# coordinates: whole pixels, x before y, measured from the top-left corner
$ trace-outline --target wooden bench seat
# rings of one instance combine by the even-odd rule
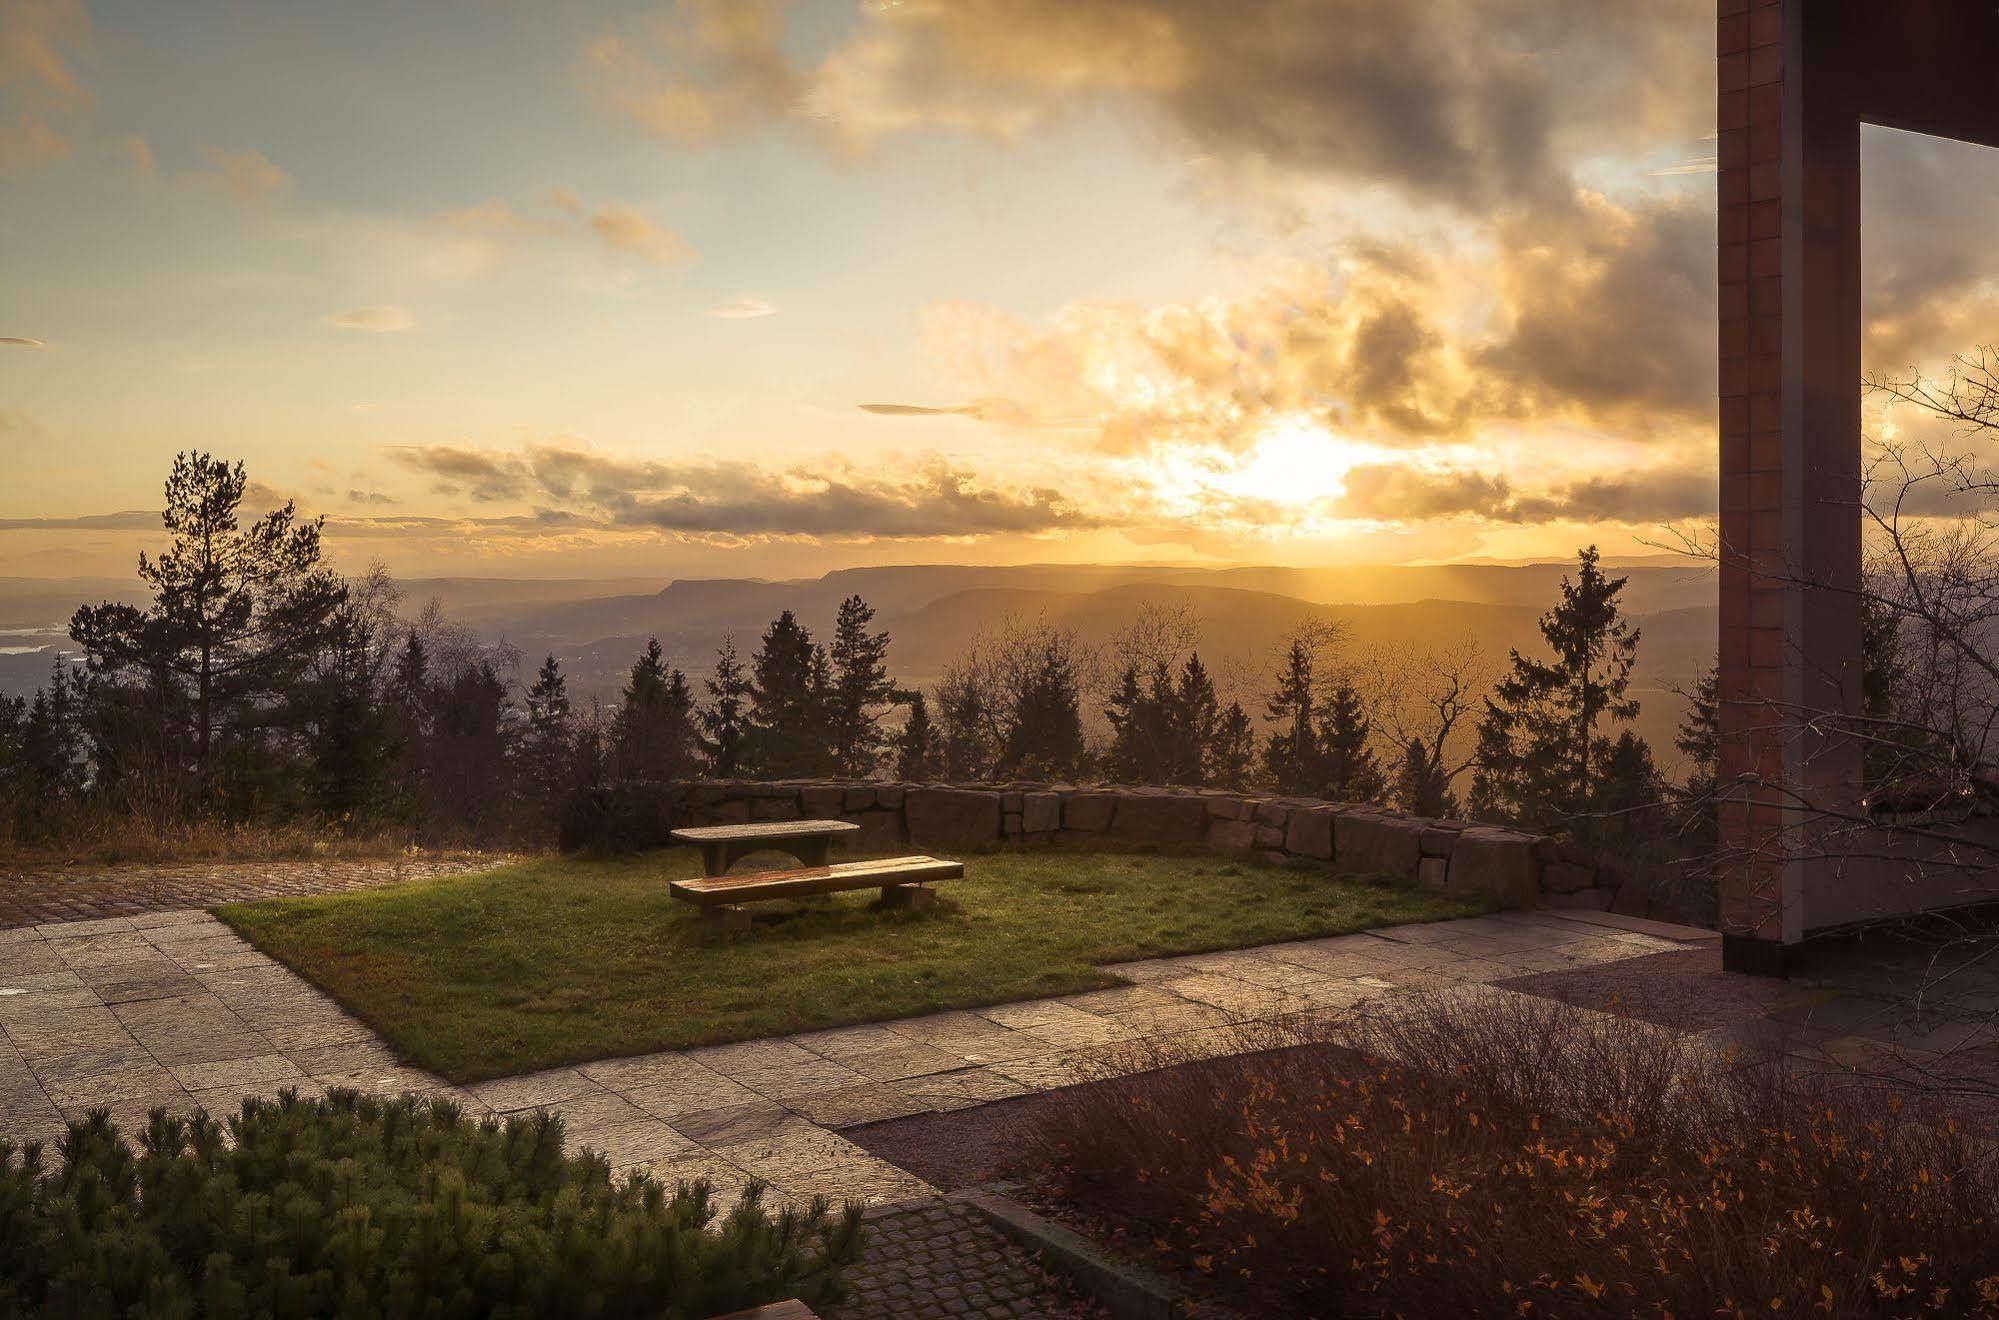
[[[926,887],[934,881],[963,878],[964,863],[919,855],[841,863],[797,869],[705,877],[671,882],[671,896],[700,906],[705,918],[725,929],[748,929],[750,915],[740,904],[783,898],[797,898],[879,887],[886,905],[921,911],[934,900],[934,891]]]

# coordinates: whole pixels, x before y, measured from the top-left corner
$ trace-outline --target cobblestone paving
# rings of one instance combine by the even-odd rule
[[[1685,946],[1668,937],[1550,913],[1514,913],[1111,967],[1133,984],[1082,994],[545,1071],[457,1088],[404,1062],[334,1002],[202,911],[186,910],[0,929],[0,1137],[52,1139],[66,1120],[103,1106],[130,1132],[154,1106],[232,1112],[245,1095],[338,1088],[451,1096],[473,1112],[560,1111],[574,1144],[597,1149],[619,1170],[644,1167],[665,1180],[707,1178],[725,1209],[752,1177],[769,1183],[772,1208],[815,1195],[893,1204],[935,1196],[935,1188],[842,1137],[838,1129],[910,1114],[963,1108],[1097,1076],[1119,1048],[1142,1042],[1184,1059],[1241,1049],[1238,1023],[1348,1011],[1372,1001],[1614,961]],[[990,1265],[988,1240],[977,1234],[923,1262],[926,1288],[954,1287],[966,1305]],[[910,1269],[883,1261],[880,1286],[917,1286]],[[995,1283],[981,1295],[1035,1312],[1047,1298],[998,1297]]]
[[[861,1262],[847,1274],[847,1299],[822,1311],[828,1320],[873,1320],[877,1318],[965,1316],[1007,1320],[1024,1317],[1077,1318],[1095,1315],[1094,1307],[1077,1303],[1032,1259],[961,1203],[934,1199],[881,1208],[869,1215],[867,1244]]]
[[[491,867],[505,858],[468,856],[412,859],[136,864],[105,866],[59,866],[0,867],[0,929],[209,907],[228,902],[349,891]]]

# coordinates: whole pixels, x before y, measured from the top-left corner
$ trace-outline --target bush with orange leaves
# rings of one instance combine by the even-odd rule
[[[1890,1093],[1842,1088],[1834,1079],[1645,1024],[1475,987],[1480,992],[1411,1002],[1343,1025],[1305,1024],[1228,1043],[1257,1052],[1182,1064],[1163,1056],[1114,1060],[1110,1079],[1055,1096],[1030,1132],[1026,1166],[1068,1211],[1141,1250],[1149,1249],[1255,1314],[1448,1316],[1999,1315],[1999,1168],[1989,1147],[1946,1124],[1920,1121]]]

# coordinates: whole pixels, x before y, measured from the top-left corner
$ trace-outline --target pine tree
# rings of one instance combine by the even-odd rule
[[[1626,579],[1609,579],[1601,570],[1594,545],[1580,552],[1577,576],[1563,581],[1561,601],[1541,618],[1540,628],[1552,658],[1540,661],[1511,652],[1511,671],[1487,699],[1480,728],[1473,791],[1473,809],[1499,818],[1545,827],[1583,819],[1603,806],[1606,780],[1604,761],[1613,747],[1602,725],[1627,723],[1638,714],[1639,704],[1627,696],[1640,633],[1621,617],[1617,599]]]
[[[332,619],[347,595],[341,580],[321,565],[320,520],[301,520],[291,502],[244,527],[239,516],[248,485],[243,465],[191,451],[177,455],[167,482],[163,522],[173,542],[157,559],[141,554],[138,575],[153,590],[153,604],[143,611],[120,602],[81,607],[72,617],[70,633],[99,673],[173,683],[185,693],[191,727],[193,766],[204,782],[210,776],[217,733],[250,719],[249,706],[285,692],[324,644]]]
[[[895,771],[898,779],[907,782],[918,782],[935,778],[941,769],[941,749],[929,716],[927,700],[921,692],[909,692],[906,696],[910,714],[895,741],[896,762]]]
[[[877,770],[886,741],[878,726],[885,710],[896,698],[897,689],[885,663],[890,638],[886,632],[869,632],[876,613],[858,594],[846,598],[840,606],[830,655],[833,671],[831,710],[834,752],[838,773],[851,777],[865,777]]]
[[[1295,638],[1288,646],[1274,692],[1268,698],[1267,717],[1278,726],[1266,746],[1265,759],[1267,773],[1279,793],[1306,797],[1320,789],[1321,750],[1318,742],[1317,703],[1314,688],[1314,656],[1307,641]]]
[[[791,611],[785,609],[766,631],[751,662],[750,771],[771,778],[803,777],[827,772],[829,741],[824,702],[829,681],[826,657]]]
[[[1162,769],[1165,784],[1198,786],[1208,782],[1222,717],[1218,696],[1211,678],[1196,651],[1190,655],[1173,690],[1168,725],[1168,754]]]
[[[1452,817],[1458,814],[1458,806],[1449,789],[1449,775],[1436,749],[1426,745],[1422,737],[1412,737],[1407,743],[1398,773],[1394,795],[1397,806],[1415,815],[1436,818]]]
[[[1076,675],[1066,649],[1051,642],[1026,677],[1009,720],[1008,736],[1001,753],[1000,775],[1036,778],[1068,778],[1078,773],[1085,759],[1080,712],[1080,694]]]
[[[1331,800],[1364,803],[1378,802],[1386,784],[1371,747],[1372,725],[1363,699],[1351,685],[1341,684],[1332,692],[1322,712],[1318,736],[1318,784],[1313,793]]]
[[[749,714],[752,689],[731,638],[726,637],[718,652],[714,675],[704,684],[710,700],[700,713],[701,747],[713,775],[720,778],[736,778],[746,773],[748,744],[751,733]]]
[[[613,739],[619,773],[625,778],[662,782],[682,778],[691,770],[695,736],[691,692],[681,671],[667,667],[657,637],[651,638],[630,672],[616,717]]]
[[[1241,790],[1248,787],[1255,760],[1256,736],[1251,718],[1239,701],[1232,701],[1223,713],[1216,735],[1212,760],[1208,774],[1208,782],[1217,787]]]
[[[325,653],[295,699],[299,718],[304,727],[307,751],[306,766],[315,807],[338,821],[367,816],[394,805],[398,722],[383,690],[382,671],[385,656],[377,645],[374,621],[352,606],[344,603],[331,619]]]
[[[573,707],[558,660],[549,653],[537,673],[536,680],[524,695],[526,718],[519,745],[520,780],[533,810],[551,822],[560,810],[565,794],[578,783],[579,754]]]
[[[947,674],[939,690],[939,706],[941,718],[941,756],[945,776],[954,781],[965,782],[989,780],[995,775],[999,748],[992,730],[996,717],[978,685],[962,674]]]

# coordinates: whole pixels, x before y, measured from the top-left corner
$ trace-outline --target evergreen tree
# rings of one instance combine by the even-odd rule
[[[1311,646],[1301,637],[1290,642],[1277,678],[1277,685],[1267,701],[1267,718],[1278,726],[1265,748],[1265,770],[1279,793],[1297,796],[1311,796],[1320,786],[1321,751],[1318,740],[1317,704],[1314,683],[1315,662]]]
[[[1129,783],[1143,782],[1144,770],[1150,761],[1146,741],[1147,700],[1135,666],[1127,666],[1121,673],[1117,686],[1106,700],[1103,714],[1111,730],[1111,740],[1105,752],[1103,768],[1108,778],[1116,782]]]
[[[375,620],[351,604],[342,603],[331,618],[325,651],[298,697],[299,718],[306,734],[306,767],[316,808],[336,820],[372,817],[393,806],[397,745],[397,721],[387,702],[383,681],[384,652],[378,644]]]
[[[998,770],[1001,775],[1034,778],[1069,778],[1076,775],[1085,761],[1080,711],[1080,694],[1076,674],[1066,649],[1051,642],[1026,676],[1011,716]]]
[[[157,559],[141,554],[138,573],[154,595],[145,611],[119,602],[82,607],[75,612],[69,629],[96,673],[160,687],[172,684],[186,700],[194,768],[204,782],[210,773],[217,733],[255,718],[251,706],[285,692],[324,645],[334,617],[346,594],[340,579],[321,565],[320,520],[301,520],[291,502],[244,527],[239,514],[248,485],[244,467],[203,453],[183,452],[176,457],[166,485],[164,524],[173,542]]]
[[[830,772],[831,750],[826,706],[830,687],[830,668],[823,648],[814,645],[809,634],[790,610],[784,610],[766,631],[751,662],[750,767],[756,774],[772,778],[806,777]]]
[[[928,712],[928,702],[921,692],[906,693],[909,714],[904,726],[895,741],[895,770],[897,778],[907,783],[935,779],[942,769],[942,751]]]
[[[840,606],[830,656],[833,671],[831,708],[833,749],[838,773],[851,777],[867,777],[877,769],[887,740],[878,727],[884,711],[895,699],[898,691],[885,663],[890,638],[887,633],[868,631],[876,613],[858,594],[846,598]]]
[[[1415,815],[1437,818],[1452,817],[1458,815],[1458,806],[1450,791],[1448,773],[1437,750],[1427,746],[1421,737],[1412,737],[1407,743],[1397,777],[1394,796],[1397,805]]]
[[[1256,748],[1256,733],[1250,716],[1238,701],[1232,701],[1222,716],[1217,730],[1208,782],[1218,787],[1241,790],[1248,787],[1255,760]]]
[[[939,690],[939,706],[942,719],[941,756],[945,777],[960,782],[986,781],[996,774],[999,744],[993,733],[996,716],[980,687],[962,673],[947,674]]]
[[[431,830],[448,838],[480,839],[508,833],[509,764],[506,753],[509,707],[506,685],[490,659],[481,658],[465,666],[456,676],[435,685],[430,692],[430,735],[424,775],[426,815]]]
[[[1216,688],[1197,652],[1190,655],[1173,690],[1169,709],[1167,753],[1162,776],[1166,784],[1198,786],[1210,782],[1210,771],[1215,761],[1222,714]]]
[[[1697,680],[1686,712],[1676,732],[1675,746],[1689,761],[1689,777],[1683,792],[1688,799],[1707,799],[1716,787],[1719,745],[1718,670],[1711,665]]]
[[[1480,813],[1542,827],[1583,819],[1606,805],[1606,761],[1614,749],[1604,724],[1625,724],[1637,716],[1639,704],[1627,696],[1640,633],[1621,617],[1617,599],[1626,579],[1607,577],[1600,568],[1598,552],[1593,545],[1580,552],[1576,579],[1563,579],[1560,603],[1543,615],[1539,626],[1552,658],[1542,661],[1511,652],[1511,670],[1487,699],[1479,731],[1472,806]],[[1627,771],[1635,758],[1625,753],[1619,767]]]
[[[564,675],[554,654],[548,654],[537,672],[535,683],[524,694],[525,720],[518,747],[519,780],[532,808],[546,821],[554,821],[566,794],[579,783],[579,751],[576,722]]]
[[[692,768],[695,732],[692,692],[682,672],[665,664],[661,647],[654,636],[631,669],[616,717],[613,739],[619,774],[628,779],[667,781],[684,777]]]
[[[749,711],[752,689],[732,640],[726,637],[718,652],[715,673],[705,684],[709,700],[699,715],[700,745],[712,774],[720,778],[736,778],[746,773],[748,744],[750,736]]]
[[[1330,696],[1322,712],[1318,738],[1318,765],[1314,795],[1338,801],[1369,803],[1379,801],[1386,783],[1371,747],[1372,725],[1364,702],[1352,685],[1340,684]]]
[[[390,770],[392,808],[395,814],[406,820],[416,820],[423,812],[425,802],[423,780],[429,757],[430,714],[429,655],[421,637],[411,629],[397,653],[386,680],[384,704],[393,749]]]

